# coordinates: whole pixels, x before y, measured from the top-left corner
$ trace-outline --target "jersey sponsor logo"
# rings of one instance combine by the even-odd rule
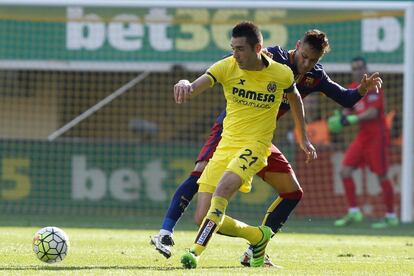
[[[270,109],[271,107],[271,105],[270,104],[262,103],[253,102],[246,100],[235,97],[233,98],[233,102],[244,105],[257,108]]]
[[[236,95],[240,97],[252,100],[264,102],[274,102],[275,100],[275,95],[262,93],[257,92],[249,90],[246,91],[245,89],[240,89],[236,87],[233,87],[233,95]]]
[[[196,243],[203,246],[207,246],[206,245],[210,239],[217,225],[212,221],[208,219],[207,218],[202,228],[203,229],[196,239]]]
[[[275,93],[277,89],[277,86],[275,82],[273,81],[271,81],[267,86],[267,88],[268,92],[273,93]]]

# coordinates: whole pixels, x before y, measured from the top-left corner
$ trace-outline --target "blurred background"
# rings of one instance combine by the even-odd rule
[[[397,213],[400,206],[404,44],[403,35],[404,19],[402,11],[375,10],[347,11],[334,9],[321,11],[280,8],[244,8],[235,6],[231,9],[184,7],[118,6],[115,1],[113,5],[71,6],[0,4],[0,213],[13,216],[38,214],[101,217],[121,216],[146,217],[161,221],[173,192],[192,170],[198,153],[207,138],[216,117],[226,104],[220,86],[212,89],[185,105],[176,105],[173,100],[173,85],[180,79],[193,80],[217,60],[230,53],[229,41],[231,28],[240,20],[252,20],[262,28],[265,46],[279,45],[286,49],[294,49],[297,42],[308,29],[317,28],[327,33],[332,50],[321,62],[332,79],[345,87],[351,82],[350,61],[355,56],[366,57],[369,71],[380,71],[384,84],[386,112],[392,137],[390,176],[396,191],[395,198]],[[334,218],[346,213],[347,207],[338,171],[346,148],[356,135],[357,126],[352,126],[344,132],[318,139],[318,133],[326,130],[315,127],[310,135],[318,149],[319,160],[307,166],[303,154],[294,141],[292,116],[286,115],[279,121],[274,141],[294,167],[306,195],[294,214],[294,218]],[[261,217],[277,194],[266,184],[256,177],[251,194],[237,194],[230,207],[230,213],[240,217]],[[380,187],[376,177],[366,168],[355,173],[358,198],[364,213],[371,218],[382,217],[384,212]],[[339,106],[321,94],[316,93],[304,99],[308,123],[326,120]],[[149,75],[51,141],[47,137],[103,99],[113,94],[144,71]]]

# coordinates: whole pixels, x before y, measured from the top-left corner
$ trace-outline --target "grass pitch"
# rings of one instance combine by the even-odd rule
[[[194,270],[181,269],[180,257],[186,248],[190,247],[196,234],[195,227],[186,222],[175,233],[174,256],[167,260],[149,245],[149,236],[156,233],[157,223],[150,219],[102,219],[97,222],[97,218],[79,219],[58,218],[40,221],[33,218],[13,218],[13,224],[8,217],[0,217],[1,232],[0,247],[0,274],[9,275],[47,275],[51,274],[78,275],[200,275],[414,275],[414,225],[406,225],[384,230],[371,230],[368,223],[353,227],[338,229],[332,227],[332,221],[308,221],[292,220],[271,242],[267,251],[274,262],[284,267],[280,269],[260,268],[243,268],[239,263],[239,258],[247,246],[243,240],[216,235],[203,255],[198,268]],[[40,228],[48,225],[62,227],[69,236],[71,244],[68,255],[63,262],[51,265],[40,262],[33,253],[31,246],[32,235]]]

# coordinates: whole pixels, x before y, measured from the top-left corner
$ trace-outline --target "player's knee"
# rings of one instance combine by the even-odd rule
[[[303,196],[303,192],[302,188],[298,187],[300,188],[292,192],[284,193],[280,193],[280,195],[279,196],[284,199],[287,199],[299,201],[301,200]]]
[[[298,200],[301,200],[303,196],[303,194],[304,194],[302,189],[300,186],[299,189],[295,192]]]
[[[301,189],[301,187],[294,173],[273,173],[267,172],[265,176],[264,180],[271,186],[279,193],[287,193],[294,192],[300,189]]]
[[[303,192],[303,191],[297,179],[296,178],[292,179],[292,180],[290,184],[290,189],[291,189],[298,193],[299,195],[299,192],[302,196]]]

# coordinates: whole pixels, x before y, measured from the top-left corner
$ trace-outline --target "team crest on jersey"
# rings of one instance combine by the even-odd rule
[[[306,86],[309,86],[310,87],[314,85],[314,83],[315,79],[311,77],[306,77],[304,81]]]
[[[273,81],[271,81],[267,86],[267,88],[268,92],[273,93],[275,93],[277,89],[277,86],[275,82]]]

